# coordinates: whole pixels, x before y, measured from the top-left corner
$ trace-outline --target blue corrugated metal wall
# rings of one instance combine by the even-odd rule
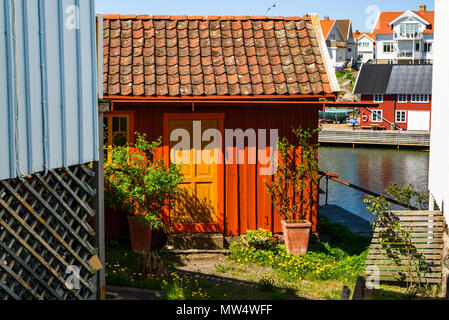
[[[91,162],[98,160],[98,140],[96,60],[96,30],[94,6],[94,0],[2,0],[0,7],[0,150],[0,180],[14,178],[23,174],[32,174],[37,172]]]

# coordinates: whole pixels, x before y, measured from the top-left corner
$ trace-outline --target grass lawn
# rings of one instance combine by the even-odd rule
[[[331,223],[324,217],[319,217],[319,234],[325,235],[329,243],[322,243],[311,244],[307,255],[298,257],[288,254],[283,246],[272,247],[267,250],[257,250],[234,242],[230,248],[230,254],[221,262],[212,261],[214,272],[207,274],[178,270],[178,266],[170,261],[168,254],[162,250],[158,252],[164,263],[166,274],[157,276],[137,274],[136,255],[130,249],[116,241],[107,241],[106,256],[106,280],[108,285],[154,290],[162,292],[162,299],[169,300],[273,300],[316,299],[339,300],[343,286],[348,286],[353,293],[357,277],[363,274],[367,249],[371,240],[354,234],[342,225]],[[372,300],[411,299],[406,293],[406,288],[400,286],[383,284],[380,289],[373,294]],[[435,298],[437,292],[432,288],[427,288],[420,298]]]
[[[343,285],[356,285],[342,280],[301,280],[293,278],[286,272],[268,267],[262,267],[253,263],[239,263],[234,261],[229,257],[223,262],[216,265],[213,274],[208,276],[207,280],[201,276],[195,279],[196,273],[188,273],[178,272],[175,265],[169,265],[167,277],[146,277],[137,273],[136,258],[135,253],[119,245],[115,242],[108,242],[107,249],[107,256],[106,275],[108,285],[154,290],[163,292],[162,299],[171,300],[279,300],[308,298],[313,299],[339,299]]]

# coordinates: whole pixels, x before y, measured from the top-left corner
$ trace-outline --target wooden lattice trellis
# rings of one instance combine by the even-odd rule
[[[51,170],[47,175],[37,174],[25,179],[17,179],[0,182],[0,300],[17,299],[23,300],[38,299],[63,300],[88,299],[94,296],[96,290],[95,283],[96,270],[88,261],[98,253],[94,245],[95,232],[91,225],[95,214],[95,172],[87,165],[80,165],[65,169]],[[79,286],[74,288],[67,287],[67,280],[73,275],[73,266],[79,271]]]

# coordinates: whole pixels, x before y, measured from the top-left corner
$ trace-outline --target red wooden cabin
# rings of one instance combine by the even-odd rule
[[[408,131],[430,131],[431,125],[432,85],[432,77],[433,65],[385,65],[365,64],[361,70],[355,88],[354,93],[361,94],[361,99],[362,103],[377,103],[378,107],[368,108],[361,108],[361,114],[360,125],[362,129],[373,129],[377,128],[389,130],[396,129]]]
[[[314,128],[318,127],[318,110],[323,109],[323,101],[335,99],[333,83],[335,76],[328,75],[326,65],[328,57],[320,48],[327,48],[310,18],[234,17],[207,17],[129,16],[105,15],[104,20],[104,96],[111,101],[112,110],[105,115],[105,144],[109,146],[133,143],[133,132],[146,133],[151,141],[163,136],[164,144],[157,153],[172,161],[177,152],[171,152],[178,140],[173,140],[173,135],[179,128],[195,135],[195,125],[201,124],[200,134],[204,134],[203,129],[216,129],[221,135],[223,145],[227,130],[250,130],[240,149],[245,159],[240,164],[223,154],[232,151],[236,161],[237,143],[231,148],[216,149],[224,159],[222,163],[186,165],[183,169],[186,179],[184,187],[188,187],[193,197],[202,201],[205,207],[183,215],[179,212],[166,213],[165,220],[177,233],[219,233],[227,235],[239,235],[258,228],[264,228],[276,233],[282,233],[281,218],[274,209],[266,192],[265,181],[272,177],[262,173],[261,169],[267,168],[268,164],[250,160],[255,156],[270,153],[270,130],[277,129],[279,137],[292,137],[291,128],[300,126]],[[112,237],[128,234],[125,216],[106,211],[106,235]],[[317,203],[309,216],[316,230]],[[200,147],[192,148],[194,153],[204,148],[205,140]],[[264,129],[268,130],[265,137],[258,134]],[[317,193],[309,196],[317,198]]]

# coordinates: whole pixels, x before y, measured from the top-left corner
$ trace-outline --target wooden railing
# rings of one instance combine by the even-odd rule
[[[319,135],[319,143],[346,144],[355,144],[378,145],[405,146],[428,147],[430,146],[430,133],[426,132],[420,133],[414,133],[394,131],[365,131],[335,130],[322,130]]]

